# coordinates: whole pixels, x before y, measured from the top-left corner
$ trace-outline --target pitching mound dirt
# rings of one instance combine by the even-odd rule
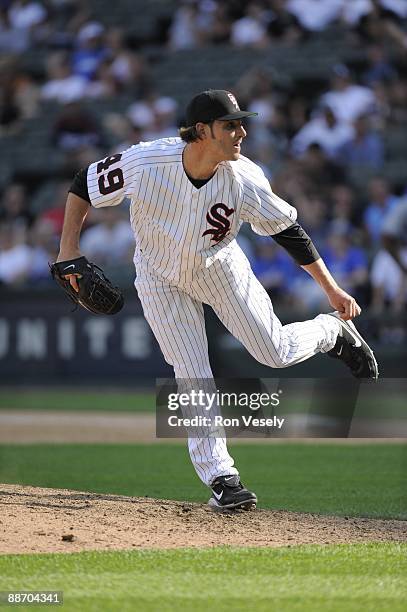
[[[239,511],[233,514],[216,514],[203,504],[99,494],[0,484],[0,553],[76,552],[86,550],[107,550],[141,548],[173,548],[189,546],[196,547],[221,545],[278,547],[287,545],[344,543],[376,541],[407,541],[406,523],[402,521],[331,517],[282,511],[257,510],[252,512]]]

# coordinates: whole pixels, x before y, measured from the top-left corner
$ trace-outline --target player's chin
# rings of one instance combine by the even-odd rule
[[[240,147],[234,147],[232,152],[231,155],[231,160],[233,160],[235,161],[239,159],[240,155]]]

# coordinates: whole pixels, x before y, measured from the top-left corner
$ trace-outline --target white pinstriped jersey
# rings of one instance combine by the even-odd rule
[[[114,206],[119,204],[127,195],[131,201],[130,215],[136,243],[135,260],[136,269],[141,266],[161,278],[178,285],[186,284],[198,269],[208,267],[216,259],[230,257],[238,246],[235,239],[242,222],[249,222],[255,232],[261,235],[273,235],[291,226],[296,220],[296,209],[273,193],[268,181],[259,167],[242,155],[239,160],[222,162],[212,178],[201,188],[195,188],[186,174],[183,166],[182,157],[185,144],[180,138],[166,138],[133,146],[125,151],[90,165],[87,176],[89,196],[94,207]]]
[[[126,195],[131,199],[130,216],[136,242],[135,260],[137,275],[135,285],[146,318],[160,346],[166,361],[173,366],[175,378],[189,386],[190,382],[205,379],[211,385],[212,375],[206,334],[203,303],[209,304],[222,322],[258,361],[271,367],[283,367],[300,362],[321,351],[328,351],[334,346],[340,326],[333,316],[321,315],[313,320],[283,326],[274,312],[270,298],[251,270],[249,263],[235,240],[241,224],[248,221],[260,235],[273,235],[291,226],[296,220],[296,209],[273,193],[261,169],[242,155],[237,161],[222,162],[211,179],[198,190],[185,174],[182,158],[185,143],[178,138],[169,138],[136,145],[123,152],[91,165],[87,172],[88,190],[92,205],[98,207],[118,205]],[[191,459],[198,476],[209,486],[217,476],[238,474],[224,438],[217,427],[201,427],[195,437],[189,434],[188,445]],[[191,416],[190,407],[183,407],[183,416]]]

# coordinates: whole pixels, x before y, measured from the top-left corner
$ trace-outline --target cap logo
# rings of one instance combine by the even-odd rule
[[[227,94],[233,105],[235,106],[236,110],[240,110],[236,99],[234,95],[232,93],[228,92]]]

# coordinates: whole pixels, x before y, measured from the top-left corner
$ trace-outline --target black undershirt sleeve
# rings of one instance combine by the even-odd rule
[[[78,196],[87,201],[91,204],[87,184],[87,177],[88,167],[83,169],[82,169],[77,172],[69,189],[69,192],[71,192]]]
[[[274,240],[288,252],[299,265],[308,265],[318,260],[320,256],[316,248],[311,239],[299,223],[295,223],[295,224],[279,233],[271,236]]]

